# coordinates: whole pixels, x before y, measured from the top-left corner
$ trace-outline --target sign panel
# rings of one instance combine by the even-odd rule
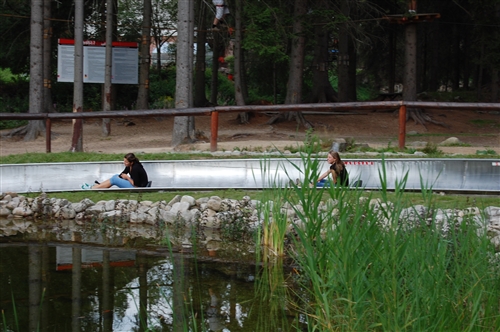
[[[58,77],[57,82],[74,82],[74,46],[71,46],[59,44],[58,47],[58,69],[57,74],[58,72]]]
[[[113,55],[112,78],[112,82],[116,84],[138,84],[138,49],[118,47],[113,49]]]
[[[112,42],[112,78],[111,80],[113,84],[138,84],[138,44],[133,42]],[[93,41],[84,41],[83,54],[83,83],[104,83],[105,77],[105,42]],[[58,52],[58,82],[74,82],[74,40],[68,39],[59,39]]]
[[[83,83],[105,83],[105,47],[95,46],[84,46],[83,51],[83,57],[84,61],[83,66],[83,76],[84,74]],[[112,59],[112,66],[116,65]]]

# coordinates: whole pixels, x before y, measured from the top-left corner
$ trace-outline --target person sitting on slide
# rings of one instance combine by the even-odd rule
[[[120,188],[125,188],[146,187],[148,183],[148,177],[146,172],[143,166],[137,157],[133,153],[129,153],[124,156],[124,161],[125,168],[120,174],[116,174],[109,179],[99,183],[96,180],[96,184],[90,188],[93,189],[100,189],[109,188],[114,185]]]
[[[328,184],[325,178],[330,174],[332,174],[333,182],[337,186],[341,185],[342,186],[349,186],[349,179],[347,171],[345,165],[341,159],[339,153],[332,150],[330,150],[327,157],[327,162],[331,165],[329,170],[322,174],[318,179],[316,185],[317,187],[321,187],[328,186]]]

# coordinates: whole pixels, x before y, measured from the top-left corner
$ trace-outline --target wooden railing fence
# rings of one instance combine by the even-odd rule
[[[211,116],[211,137],[210,146],[212,152],[217,150],[218,126],[218,113],[261,112],[285,112],[308,111],[322,111],[327,112],[338,111],[377,110],[399,109],[399,130],[398,134],[399,148],[404,149],[405,145],[407,108],[454,110],[465,110],[500,111],[500,103],[472,103],[440,102],[378,101],[380,102],[358,102],[281,105],[256,105],[234,106],[224,106],[193,108],[119,111],[82,112],[62,113],[0,113],[0,120],[13,120],[17,119],[28,120],[46,120],[46,152],[51,153],[51,121],[61,119],[87,119],[110,118],[145,117],[174,116]]]

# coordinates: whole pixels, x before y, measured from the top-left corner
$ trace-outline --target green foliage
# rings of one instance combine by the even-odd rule
[[[494,257],[494,249],[487,236],[478,236],[474,221],[466,219],[463,223],[451,218],[445,225],[434,219],[430,211],[434,204],[430,188],[422,188],[421,200],[425,203],[429,212],[419,217],[411,225],[408,221],[400,222],[404,206],[414,206],[414,196],[409,197],[405,190],[406,177],[400,180],[393,195],[385,191],[386,176],[384,168],[379,176],[383,185],[377,205],[369,204],[373,196],[363,199],[360,191],[340,188],[319,189],[293,185],[292,189],[305,211],[296,211],[301,221],[295,225],[296,240],[290,253],[298,267],[296,280],[300,287],[295,288],[295,306],[302,309],[307,318],[309,331],[358,331],[381,330],[385,331],[460,330],[480,330],[485,326],[498,326],[500,319],[497,313],[497,304],[500,299],[499,268],[492,268],[491,257]],[[304,173],[304,184],[317,175],[317,164],[311,158]]]
[[[265,3],[253,2],[247,4],[244,11],[245,15],[245,33],[242,46],[245,51],[245,58],[246,76],[249,93],[249,101],[265,99],[274,101],[276,99],[277,104],[283,103],[286,95],[286,86],[289,72],[288,39],[290,19],[290,6],[286,3],[277,3],[269,2]]]
[[[427,155],[435,157],[440,156],[443,154],[441,150],[439,150],[436,144],[428,142],[424,148],[423,147],[422,152],[426,153]]]
[[[176,67],[175,66],[162,69],[161,73],[151,72],[150,77],[150,81],[149,98],[152,108],[162,108],[156,106],[165,105],[165,101],[169,101],[169,98],[175,99],[176,77]]]
[[[479,127],[483,128],[484,127],[499,128],[500,130],[500,121],[491,120],[485,119],[475,119],[470,121],[472,122],[471,123],[476,126]]]
[[[171,109],[175,108],[175,101],[172,97],[168,96],[164,96],[166,97],[161,97],[157,100],[151,103],[150,108],[153,109]]]
[[[219,73],[218,76],[218,83],[219,81],[217,103],[219,105],[234,105],[236,104],[234,94],[234,83],[226,77],[223,75]]]
[[[11,129],[20,127],[28,124],[28,121],[26,120],[0,120],[0,130],[7,129]]]
[[[377,97],[379,92],[377,88],[376,87],[377,85],[374,79],[366,79],[365,81],[361,81],[359,78],[365,76],[361,73],[358,73],[357,94],[357,100],[360,101],[368,101],[373,100]]]
[[[246,33],[243,43],[243,48],[257,54],[260,59],[267,60],[271,60],[274,62],[280,62],[288,59],[287,51],[286,38],[284,38],[287,34],[285,21],[279,21],[289,19],[283,12],[284,8],[274,7],[270,4],[259,4],[255,6],[248,6],[245,11],[246,16],[247,14],[246,26],[247,24]]]
[[[232,56],[229,56],[225,57],[224,61],[228,64],[229,73],[233,74],[234,72],[234,67],[235,57],[231,55]]]
[[[64,82],[55,82],[52,87],[53,101],[57,108],[58,112],[72,112],[73,106],[73,84]],[[130,109],[134,109],[134,105],[137,97],[137,86],[131,85],[117,84],[113,85],[115,100],[115,110]],[[87,83],[83,85],[84,93],[84,104],[83,106],[85,111],[102,111],[102,84]]]
[[[11,81],[7,83],[2,83],[0,78],[0,113],[26,113],[29,108],[29,99],[26,91],[29,89],[28,82],[23,79],[19,79],[19,76],[7,74],[3,78]],[[27,121],[21,120],[0,120],[0,129],[7,129],[16,128],[21,126],[27,124]],[[2,73],[11,72],[8,70],[6,71],[2,71]]]
[[[0,68],[0,84],[13,83],[14,83],[19,80],[23,80],[23,77],[19,75],[15,75],[11,72],[10,68],[5,68],[7,69]]]
[[[496,156],[497,154],[495,150],[491,150],[489,149],[487,150],[478,150],[476,151],[476,155],[491,156]]]
[[[243,209],[240,213],[236,215],[234,219],[229,219],[227,215],[221,218],[221,234],[225,239],[230,240],[242,240],[248,237],[250,229],[248,221],[253,212],[249,209]]]
[[[327,141],[323,140],[316,135],[312,129],[308,129],[306,132],[306,135],[304,143],[304,147],[303,151],[307,152],[316,153],[326,151],[330,149],[332,145],[332,141],[330,140]]]
[[[12,155],[1,157],[0,164],[40,163],[65,162],[88,162],[113,161],[122,160],[124,156],[120,154],[85,152],[80,153],[66,152],[61,152],[57,153],[31,153]],[[141,161],[150,160],[179,160],[202,159],[214,158],[210,153],[204,154],[168,153],[149,153],[147,154],[137,154],[137,156]]]

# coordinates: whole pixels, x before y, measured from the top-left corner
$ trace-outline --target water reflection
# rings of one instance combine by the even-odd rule
[[[257,325],[271,321],[281,328],[291,323],[290,313],[270,316],[277,309],[272,299],[259,294],[257,299],[254,291],[255,265],[229,262],[216,255],[217,251],[211,250],[194,258],[181,253],[159,252],[145,248],[135,249],[122,246],[99,246],[95,243],[83,243],[80,233],[73,233],[70,242],[34,240],[16,242],[16,238],[0,238],[0,305],[7,323],[1,327],[13,331],[178,331],[261,331]],[[279,301],[283,303],[283,293],[279,292]]]

